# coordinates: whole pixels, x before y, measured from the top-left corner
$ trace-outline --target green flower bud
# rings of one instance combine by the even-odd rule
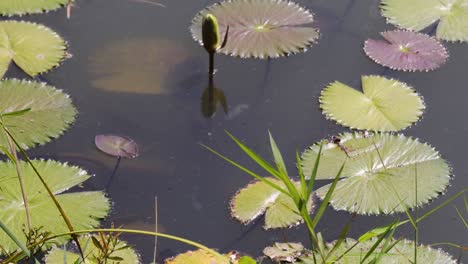
[[[206,49],[208,53],[215,53],[221,46],[222,45],[221,40],[218,23],[216,18],[215,16],[211,14],[207,14],[203,19],[202,24],[202,35],[203,45],[205,49]]]

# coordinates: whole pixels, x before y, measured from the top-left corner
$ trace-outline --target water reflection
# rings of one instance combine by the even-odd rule
[[[220,88],[216,87],[214,83],[214,79],[212,75],[210,75],[207,88],[203,91],[201,101],[201,111],[204,117],[209,118],[213,117],[216,113],[218,104],[223,108],[225,114],[229,113],[228,112],[228,106],[226,97],[224,93]]]

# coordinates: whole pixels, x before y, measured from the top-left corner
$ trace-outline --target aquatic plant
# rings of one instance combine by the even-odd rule
[[[446,161],[440,157],[439,153],[430,146],[413,138],[385,133],[372,134],[356,133],[345,133],[336,137],[320,141],[304,152],[302,156],[302,164],[305,175],[310,175],[320,151],[322,151],[320,163],[317,173],[316,180],[332,179],[340,169],[340,164],[346,160],[346,165],[332,195],[330,202],[333,207],[338,210],[344,210],[359,214],[390,214],[396,212],[403,212],[408,209],[425,204],[436,197],[445,190],[449,183],[451,171]],[[326,185],[315,192],[322,199],[326,197],[331,185]],[[417,187],[417,200],[414,193]]]
[[[314,21],[313,15],[308,11],[293,2],[281,0],[227,0],[218,4],[214,4],[199,12],[192,21],[190,29],[195,40],[203,45],[202,28],[202,22],[204,17],[208,14],[212,14],[218,19],[220,34],[224,35],[229,25],[229,40],[226,46],[219,52],[235,56],[261,58],[273,58],[303,51],[317,41],[319,34],[317,29],[310,26]]]
[[[7,1],[0,1],[0,15],[9,15],[7,16],[30,14],[41,13],[50,11],[55,10],[68,4],[73,0],[9,0]]]
[[[0,78],[3,77],[9,66],[12,61],[25,72],[31,76],[35,76],[39,74],[47,71],[59,65],[62,60],[66,57],[66,42],[55,32],[46,26],[28,22],[8,20],[4,21],[0,21]]]
[[[402,28],[414,31],[419,31],[424,29],[437,22],[437,26],[436,37],[448,41],[468,41],[468,9],[468,0],[413,0],[409,1],[405,0],[382,0],[381,5],[382,14],[386,17],[388,22]]]
[[[139,153],[139,148],[136,142],[132,139],[128,137],[109,134],[104,134],[100,135],[95,135],[95,143],[98,149],[107,154],[113,156],[118,157],[122,157],[126,158],[131,159],[138,157]]]
[[[50,160],[33,160],[32,162],[37,170],[43,175],[43,179],[48,185],[63,208],[71,222],[76,229],[93,228],[97,226],[100,219],[106,216],[110,208],[109,201],[101,191],[94,191],[67,193],[63,192],[82,183],[90,177],[86,172],[79,168]],[[45,231],[55,234],[63,233],[69,230],[65,222],[58,216],[59,212],[40,182],[33,169],[27,162],[22,161],[20,164],[24,179],[26,192],[30,206],[32,227],[41,228]],[[23,233],[23,229],[26,223],[22,198],[14,164],[10,162],[0,162],[0,170],[2,174],[0,185],[0,221],[10,228],[11,232],[24,243],[26,239]],[[6,252],[12,252],[19,247],[4,233],[0,231],[0,243]],[[67,241],[67,237],[62,237],[50,242],[62,244]],[[51,246],[49,242],[46,246]]]
[[[200,249],[193,251],[189,251],[178,255],[172,258],[168,259],[165,260],[165,264],[194,264],[207,263],[226,264],[230,264],[230,261],[226,258],[215,255],[212,254],[204,250]]]
[[[420,118],[425,108],[422,98],[410,87],[404,83],[383,77],[370,75],[371,76],[362,76],[362,93],[338,81],[336,81],[324,89],[320,97],[320,106],[327,118],[334,120],[342,125],[363,130],[384,131],[399,131],[409,126]]]
[[[306,251],[304,247],[301,243],[277,243],[272,246],[267,247],[263,250],[263,254],[271,259],[276,262],[284,262],[291,263],[296,261],[299,257],[303,255]]]
[[[3,119],[4,124],[23,148],[29,148],[39,144],[44,144],[48,142],[53,138],[57,138],[74,122],[77,111],[73,105],[69,96],[62,91],[43,83],[10,79],[8,80],[0,81],[0,113],[4,114]],[[0,146],[8,147],[8,141],[5,133],[0,133]],[[30,110],[20,115],[9,116],[5,114],[26,109]]]
[[[447,50],[440,42],[428,35],[409,31],[394,30],[381,33],[385,40],[379,40],[369,39],[365,42],[364,49],[367,56],[377,63],[395,70],[412,71],[428,71],[436,69],[446,62],[449,56]]]
[[[277,228],[288,228],[300,224],[303,220],[300,214],[295,208],[294,200],[289,196],[261,181],[256,180],[237,192],[230,202],[231,215],[244,224],[249,224],[263,214],[265,214],[265,221],[264,228],[266,229]],[[284,189],[287,188],[281,181],[273,178],[266,178],[271,182]],[[307,203],[307,209],[310,214],[314,207],[312,197],[310,197]],[[293,182],[294,185],[299,191],[300,187],[300,182]]]

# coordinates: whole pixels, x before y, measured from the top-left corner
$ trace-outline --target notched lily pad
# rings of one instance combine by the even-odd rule
[[[49,160],[33,160],[34,165],[41,174],[63,208],[75,229],[78,230],[95,228],[99,224],[99,220],[107,215],[110,208],[109,200],[105,196],[103,192],[97,191],[62,193],[67,190],[84,182],[91,176],[80,168]],[[65,233],[69,231],[58,210],[30,165],[25,162],[21,162],[20,167],[24,180],[26,192],[28,196],[32,228],[38,228],[42,227],[42,231],[51,232],[51,235]],[[26,239],[22,230],[26,224],[26,216],[15,164],[8,162],[0,162],[0,221],[8,227],[21,243],[26,244]],[[0,244],[8,254],[19,248],[5,232],[0,232]],[[68,237],[60,237],[48,242],[45,246],[50,247],[53,243],[62,244],[67,241]]]
[[[276,243],[271,247],[267,247],[263,250],[263,254],[268,257],[274,261],[279,262],[295,262],[298,258],[304,254],[304,246],[300,243]]]
[[[349,127],[363,130],[384,131],[399,131],[409,126],[419,120],[425,108],[422,98],[410,87],[404,83],[392,79],[388,79],[380,76],[362,76],[362,93],[340,82],[336,81],[324,89],[320,97],[320,106],[327,118],[334,120],[340,124]]]
[[[2,78],[7,70],[12,61],[25,72],[30,76],[34,76],[47,71],[59,65],[62,60],[66,57],[66,43],[58,34],[49,28],[42,25],[28,22],[8,20],[6,21],[0,21],[0,78]]]
[[[7,15],[9,16],[16,15],[33,14],[46,12],[50,11],[55,10],[67,4],[68,4],[69,0],[6,0],[4,1],[0,1],[0,15]]]
[[[235,56],[261,58],[273,58],[303,51],[317,41],[319,37],[318,30],[311,25],[314,21],[313,15],[309,11],[290,1],[280,0],[228,0],[217,4],[210,6],[198,13],[192,22],[191,31],[195,40],[202,44],[202,37],[201,26],[203,17],[208,13],[213,15],[218,19],[220,34],[223,37],[228,26],[229,26],[229,32],[227,44],[220,52]]]
[[[244,224],[249,224],[263,214],[265,214],[265,221],[264,228],[266,229],[277,228],[285,228],[294,226],[299,224],[303,221],[301,217],[297,212],[296,207],[292,199],[279,191],[264,183],[256,180],[247,185],[246,187],[238,191],[236,195],[232,199],[230,205],[231,215]],[[286,188],[280,181],[273,178],[267,178],[282,188]],[[311,196],[311,198],[307,206],[310,213],[313,209],[313,200]],[[297,188],[299,188],[299,182],[294,182]]]
[[[395,70],[410,71],[428,71],[436,69],[446,62],[448,58],[448,53],[444,46],[437,40],[425,34],[408,31],[395,30],[381,33],[385,40],[379,40],[369,39],[365,42],[364,49],[365,53],[374,61],[382,65]]]
[[[336,209],[361,214],[390,214],[396,212],[404,212],[406,207],[410,209],[427,203],[443,192],[449,184],[451,170],[446,161],[442,159],[438,152],[430,146],[415,139],[399,135],[384,133],[370,135],[361,133],[344,133],[331,140],[323,140],[304,152],[302,156],[304,175],[310,175],[319,151],[320,144],[324,144],[317,174],[319,180],[332,179],[336,176],[342,164],[346,161],[342,175],[332,195],[330,203]],[[315,192],[322,200],[329,189],[330,185],[326,185]],[[417,198],[416,195],[416,179],[417,181]]]
[[[107,154],[113,156],[119,157],[123,157],[131,159],[138,157],[139,153],[139,149],[137,143],[132,139],[128,137],[106,134],[108,135],[99,135],[95,136],[95,143],[98,149]]]

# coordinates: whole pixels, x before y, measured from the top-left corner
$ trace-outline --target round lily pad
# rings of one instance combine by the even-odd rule
[[[413,208],[427,203],[443,192],[449,184],[451,171],[449,165],[432,147],[413,138],[386,133],[373,134],[357,133],[344,133],[330,140],[326,139],[314,145],[302,154],[304,175],[310,175],[319,151],[320,144],[324,144],[317,174],[317,180],[334,179],[343,163],[346,162],[344,169],[330,200],[331,205],[336,209],[361,214],[387,214],[405,211],[405,208]],[[322,200],[328,191],[330,184],[315,191]]]
[[[172,258],[168,259],[165,260],[165,264],[199,264],[204,263],[229,264],[229,260],[226,256],[226,258],[219,257],[221,256],[216,256],[205,250],[200,249],[193,251],[189,251]]]
[[[198,13],[192,22],[191,31],[195,40],[202,44],[202,32],[201,27],[203,17],[208,14],[212,14],[217,18],[221,36],[224,36],[227,28],[229,26],[228,40],[226,46],[219,52],[235,56],[243,57],[266,58],[273,58],[303,51],[317,41],[319,35],[318,30],[311,25],[314,21],[313,14],[291,1],[279,0],[229,0],[210,6]]]
[[[8,15],[8,16],[40,13],[55,10],[67,4],[68,4],[69,0],[9,0],[5,1],[0,1],[0,15]]]

